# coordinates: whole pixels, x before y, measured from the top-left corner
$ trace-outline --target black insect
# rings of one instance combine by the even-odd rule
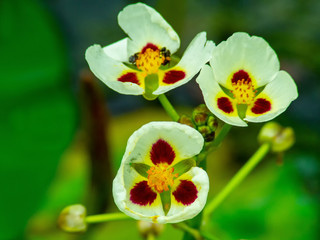
[[[161,55],[165,57],[165,59],[163,63],[161,64],[164,65],[165,65],[169,63],[171,59],[170,57],[171,55],[170,50],[169,50],[164,47],[160,49],[160,51]]]
[[[138,59],[139,55],[138,57],[138,53],[135,53],[135,54],[129,57],[129,62],[133,64],[135,64],[137,59]]]

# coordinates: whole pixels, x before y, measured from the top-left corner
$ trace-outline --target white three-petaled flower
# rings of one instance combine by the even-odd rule
[[[164,67],[167,63],[171,61],[171,54],[176,52],[180,45],[180,41],[179,37],[169,24],[165,21],[159,13],[152,8],[142,3],[137,3],[126,7],[118,14],[118,21],[121,28],[127,33],[129,37],[103,48],[99,45],[94,45],[88,48],[86,52],[86,59],[92,72],[109,87],[118,92],[124,94],[137,95],[154,96],[159,95],[188,82],[196,74],[197,74],[203,65],[210,60],[214,46],[213,41],[207,41],[205,32],[199,33],[192,41],[181,59],[176,65],[168,67]],[[157,76],[156,81],[150,79],[148,76]]]
[[[117,174],[113,183],[113,194],[115,202],[119,209],[128,215],[136,219],[162,223],[173,223],[183,221],[191,218],[197,215],[203,208],[206,202],[209,186],[209,182],[207,173],[198,167],[195,167],[195,160],[191,158],[199,153],[203,146],[204,142],[203,138],[199,132],[189,126],[173,122],[152,122],[145,125],[135,132],[128,140],[127,147]]]
[[[296,86],[290,75],[284,71],[280,71],[279,61],[275,52],[264,39],[254,36],[250,37],[247,33],[235,33],[226,41],[222,42],[214,49],[212,58],[210,62],[211,67],[207,65],[203,67],[197,81],[200,86],[207,107],[218,117],[226,123],[237,126],[248,126],[245,121],[252,122],[262,122],[270,120],[282,113],[298,95]]]

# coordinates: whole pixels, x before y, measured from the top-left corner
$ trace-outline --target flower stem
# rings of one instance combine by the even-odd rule
[[[270,149],[270,144],[268,143],[264,143],[252,156],[246,163],[236,174],[222,190],[212,201],[208,203],[203,212],[203,216],[202,225],[203,225],[207,224],[211,214],[236,187],[238,186],[251,171],[264,157],[269,151]]]
[[[109,213],[107,214],[103,214],[87,216],[85,220],[86,220],[86,222],[90,224],[91,223],[107,222],[110,221],[123,220],[134,219],[122,213]]]
[[[161,104],[165,110],[172,119],[172,120],[177,121],[181,118],[180,117],[179,115],[174,108],[165,95],[166,94],[162,94],[158,96],[158,98]]]
[[[193,238],[197,240],[201,240],[203,239],[200,233],[197,229],[192,228],[185,223],[184,222],[180,222],[180,223],[173,224],[173,226],[186,232],[193,236]]]
[[[214,148],[215,147],[218,147],[223,140],[226,136],[230,130],[232,126],[228,124],[225,123],[221,129],[219,133],[215,139],[213,143]]]

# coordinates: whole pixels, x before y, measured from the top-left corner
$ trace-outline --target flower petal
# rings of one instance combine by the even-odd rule
[[[234,34],[225,41],[221,42],[213,51],[213,56],[210,63],[213,68],[215,77],[220,84],[229,89],[231,89],[231,80],[234,74],[242,70],[246,72],[250,77],[255,88],[263,86],[274,79],[279,69],[279,61],[275,52],[264,39],[256,36],[250,36],[245,33],[238,32]]]
[[[118,16],[118,21],[120,26],[129,36],[131,40],[128,41],[128,55],[130,56],[137,52],[140,52],[144,46],[145,46],[149,43],[156,45],[160,48],[165,47],[171,51],[171,53],[176,52],[180,45],[180,40],[178,35],[156,10],[142,3],[138,3],[129,5],[120,12]]]
[[[180,222],[194,217],[202,210],[206,202],[209,189],[209,181],[207,173],[202,169],[197,167],[193,167],[190,171],[186,173],[176,180],[177,183],[172,195],[171,202],[171,208],[166,216],[161,216],[157,219],[159,223],[165,222],[172,223]]]
[[[164,214],[161,202],[160,195],[151,190],[151,188],[145,183],[147,183],[146,179],[137,174],[134,169],[122,164],[119,169],[117,174],[113,182],[113,195],[115,203],[120,210],[129,216],[136,219],[150,220],[152,217],[162,215]]]
[[[297,87],[294,81],[288,73],[284,71],[279,71],[279,72],[273,81],[268,84],[260,94],[256,97],[256,101],[254,105],[248,108],[245,120],[252,122],[262,122],[270,120],[274,118],[286,110],[290,103],[298,97]],[[270,104],[270,111],[263,111],[268,109],[268,101]],[[259,99],[263,99],[258,104]]]
[[[116,91],[123,94],[140,95],[144,93],[144,79],[140,77],[140,72],[136,71],[125,66],[124,64],[117,60],[112,58],[106,54],[103,48],[99,45],[94,45],[89,47],[86,51],[86,59],[92,72],[96,75],[95,76],[105,83],[107,86]],[[140,86],[137,84],[139,82]]]
[[[153,144],[151,149],[150,156],[151,160],[153,164],[166,163],[170,165],[174,160],[175,158],[175,153],[173,149],[170,145],[170,144],[163,140],[164,139],[159,139],[158,141]]]
[[[157,143],[159,139],[163,139],[172,146],[174,147],[175,159],[172,164],[179,162],[178,160],[185,159],[192,157],[200,152],[203,146],[204,140],[200,133],[194,129],[186,125],[174,122],[152,122],[143,126],[132,134],[128,141],[126,150],[122,160],[121,165],[115,178],[113,184],[113,192],[114,200],[119,209],[132,218],[150,221],[157,222],[160,217],[165,217],[160,197],[158,193],[155,201],[153,192],[144,183],[147,179],[139,174],[131,165],[133,163],[144,163],[149,165],[153,165],[150,159],[150,153],[152,150],[152,144]],[[155,160],[162,156],[157,151],[153,154],[156,155]],[[144,192],[140,194],[145,196],[146,200],[139,197],[139,192]],[[180,177],[187,175],[191,170]],[[172,155],[170,153],[166,155]]]
[[[118,61],[123,62],[127,62],[129,61],[129,57],[127,53],[127,43],[129,39],[128,38],[124,38],[124,39],[118,41],[105,47],[103,47],[104,52],[110,57]]]
[[[210,111],[219,118],[223,121],[229,124],[237,126],[248,126],[238,115],[236,104],[234,103],[233,99],[223,92],[217,81],[214,76],[212,68],[208,65],[205,65],[202,69],[197,79],[196,80],[199,85],[203,95],[205,103]]]
[[[207,41],[205,32],[200,32],[202,33],[197,34],[188,47],[185,52],[183,56],[177,65],[165,71],[159,73],[159,88],[152,94],[159,95],[168,91],[184,84],[191,80],[199,71],[203,65],[209,61],[212,56],[212,52],[214,48],[214,43],[211,41]]]

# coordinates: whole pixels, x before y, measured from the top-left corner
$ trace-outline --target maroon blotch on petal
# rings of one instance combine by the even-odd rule
[[[155,45],[151,43],[147,43],[147,45],[143,47],[143,50],[142,48],[141,53],[143,53],[149,48],[155,51],[160,49]]]
[[[255,102],[253,107],[252,107],[251,111],[256,114],[262,114],[267,112],[271,110],[271,103],[267,100],[262,98],[258,98]]]
[[[173,84],[185,78],[186,75],[185,72],[176,70],[173,70],[166,72],[164,77],[163,82],[167,84]]]
[[[118,81],[123,82],[132,82],[130,83],[138,84],[139,86],[139,81],[137,77],[136,73],[130,72],[128,73],[127,73],[118,78]]]
[[[234,111],[233,108],[231,101],[226,97],[220,97],[222,98],[218,98],[217,103],[219,109],[220,109],[226,113],[228,113],[228,114]]]
[[[236,83],[239,81],[237,80],[241,80],[243,79],[249,83],[250,81],[251,83],[251,80],[248,73],[247,72],[243,70],[239,70],[238,72],[234,73],[234,74],[232,78],[232,83]]]
[[[169,143],[168,143],[162,139],[159,139],[157,142],[152,145],[152,148],[150,154],[151,160],[155,165],[161,163],[166,163],[170,165],[173,161],[175,157],[175,153]]]
[[[153,203],[157,196],[158,195],[154,192],[152,190],[149,186],[147,182],[148,181],[142,181],[138,183],[131,189],[130,194],[130,199],[132,203],[137,204],[142,206],[146,206],[147,204],[151,205]]]
[[[198,191],[196,187],[192,181],[185,180],[181,180],[179,185],[176,190],[172,193],[176,200],[176,201],[181,203],[184,205],[189,205],[191,204],[197,199],[198,195]]]

